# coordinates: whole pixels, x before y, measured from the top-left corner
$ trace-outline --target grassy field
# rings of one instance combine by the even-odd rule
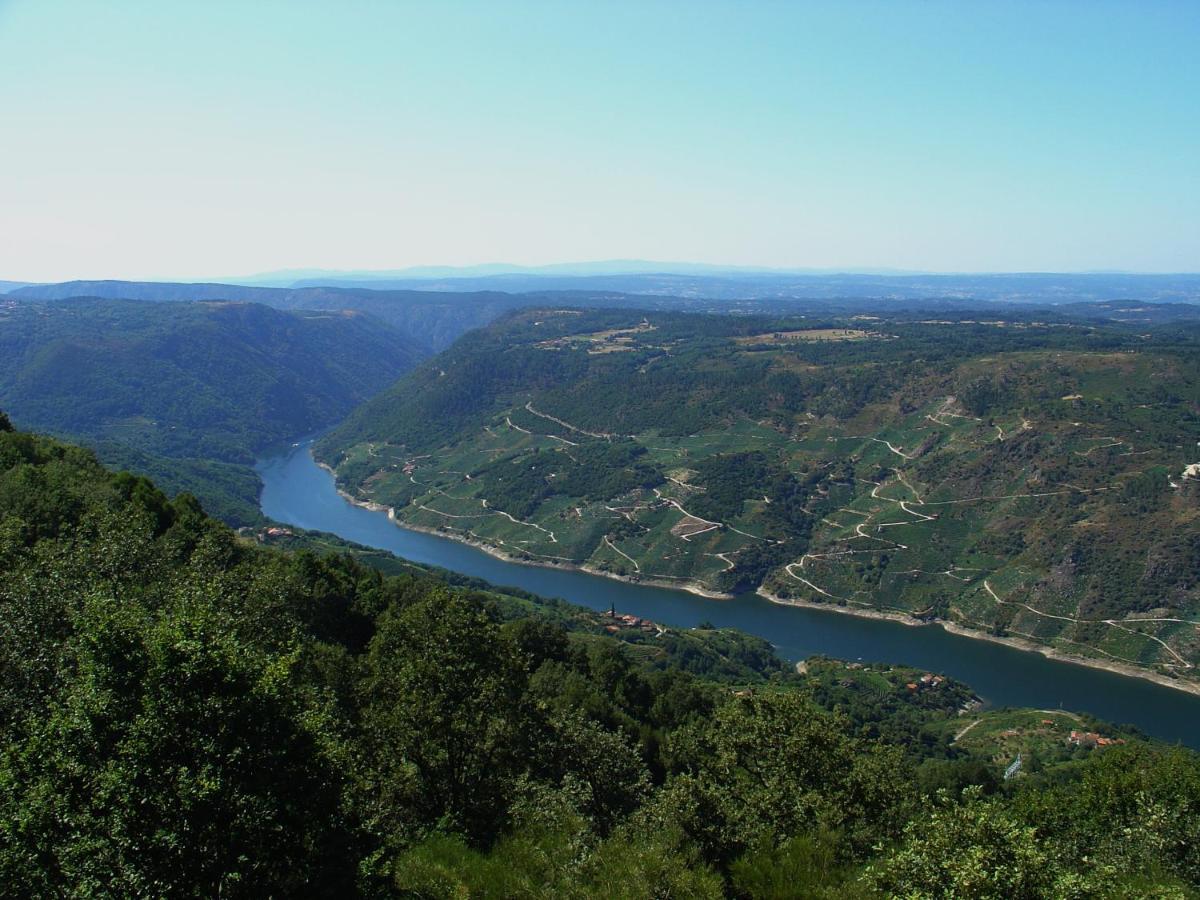
[[[798,330],[784,331],[737,337],[735,342],[742,345],[760,345],[779,346],[802,341],[852,341],[883,338],[882,334],[855,328],[814,328]]]

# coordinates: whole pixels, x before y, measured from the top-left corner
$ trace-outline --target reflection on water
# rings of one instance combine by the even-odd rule
[[[953,676],[967,683],[992,704],[1086,711],[1112,722],[1128,722],[1155,736],[1200,748],[1200,698],[1148,682],[1062,662],[988,642],[952,635],[935,626],[917,627],[823,611],[775,605],[752,594],[732,600],[715,600],[668,589],[634,585],[592,575],[507,562],[455,541],[397,527],[383,514],[349,504],[336,491],[332,476],[313,462],[307,440],[261,462],[257,468],[265,484],[260,506],[267,517],[308,529],[330,532],[357,543],[388,550],[404,558],[580,604],[597,610],[616,609],[677,627],[693,626],[707,620],[720,627],[734,627],[770,640],[785,659],[798,660],[814,654],[906,664]]]

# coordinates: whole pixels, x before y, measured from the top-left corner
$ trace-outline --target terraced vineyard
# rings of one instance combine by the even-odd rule
[[[398,521],[473,541],[514,558],[724,594],[755,590],[783,602],[829,604],[851,611],[930,620],[1172,678],[1192,679],[1200,656],[1200,479],[1184,473],[1200,458],[1200,330],[1187,323],[1163,330],[1009,317],[980,322],[899,314],[825,321],[544,310],[519,314],[469,336],[359,410],[317,448],[358,498],[394,508]]]

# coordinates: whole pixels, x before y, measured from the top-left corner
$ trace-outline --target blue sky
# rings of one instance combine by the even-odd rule
[[[766,266],[885,267],[954,271],[1200,271],[1200,2],[723,3],[719,2],[232,2],[0,0],[0,278],[209,277],[291,267],[394,268],[412,265],[645,258]]]

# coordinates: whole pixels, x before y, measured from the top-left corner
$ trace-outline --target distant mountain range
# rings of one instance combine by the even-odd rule
[[[506,276],[581,277],[652,274],[700,275],[711,276],[750,275],[776,276],[861,274],[878,275],[902,275],[929,274],[922,271],[880,267],[826,268],[796,267],[780,268],[667,261],[617,259],[586,262],[571,262],[532,266],[503,263],[493,263],[462,266],[416,266],[390,270],[343,270],[297,269],[261,273],[243,278],[220,279],[231,283],[293,285],[304,282],[452,279]]]
[[[19,287],[5,296],[8,303],[94,297],[163,301],[237,301],[258,303],[282,310],[354,310],[387,322],[412,341],[432,351],[441,351],[468,330],[484,326],[508,311],[531,306],[643,309],[715,313],[799,315],[869,314],[900,309],[997,311],[1005,307],[1044,308],[1086,319],[1105,318],[1160,321],[1192,316],[1193,304],[1200,304],[1200,275],[997,275],[993,276],[887,275],[785,276],[764,274],[725,277],[674,275],[553,276],[513,274],[466,279],[417,279],[407,282],[377,281],[289,288],[219,283],[77,281]]]
[[[657,298],[596,292],[542,292],[535,297],[497,291],[387,290],[314,286],[294,289],[212,283],[137,282],[116,281],[77,281],[30,286],[13,291],[8,297],[9,302],[38,301],[60,301],[83,297],[167,302],[232,301],[256,303],[284,310],[350,310],[371,315],[394,327],[421,346],[435,351],[447,347],[464,332],[489,323],[505,312],[534,304],[558,304],[576,306],[654,307],[660,302],[672,307],[688,302],[679,298]]]
[[[972,275],[860,273],[789,273],[727,270],[716,272],[641,272],[583,275],[559,273],[503,273],[473,276],[419,276],[361,279],[331,277],[300,279],[292,287],[328,287],[454,291],[496,290],[518,292],[583,290],[666,295],[717,300],[790,299],[890,299],[895,300],[960,299],[1044,304],[1115,299],[1130,299],[1163,302],[1200,302],[1200,275],[1074,274],[1033,273]]]
[[[513,294],[554,291],[578,291],[668,296],[692,300],[733,301],[762,300],[963,300],[1053,305],[1104,300],[1200,303],[1200,274],[1072,273],[932,273],[889,270],[780,270],[637,261],[608,262],[527,267],[494,264],[466,267],[421,267],[389,271],[354,271],[288,270],[217,282],[156,282],[80,281],[28,286],[18,282],[0,282],[0,289],[12,296],[47,299],[81,295],[132,296],[143,299],[240,299],[282,305],[269,290],[337,289],[469,294],[483,291]],[[310,295],[296,299],[301,303],[313,299]]]

